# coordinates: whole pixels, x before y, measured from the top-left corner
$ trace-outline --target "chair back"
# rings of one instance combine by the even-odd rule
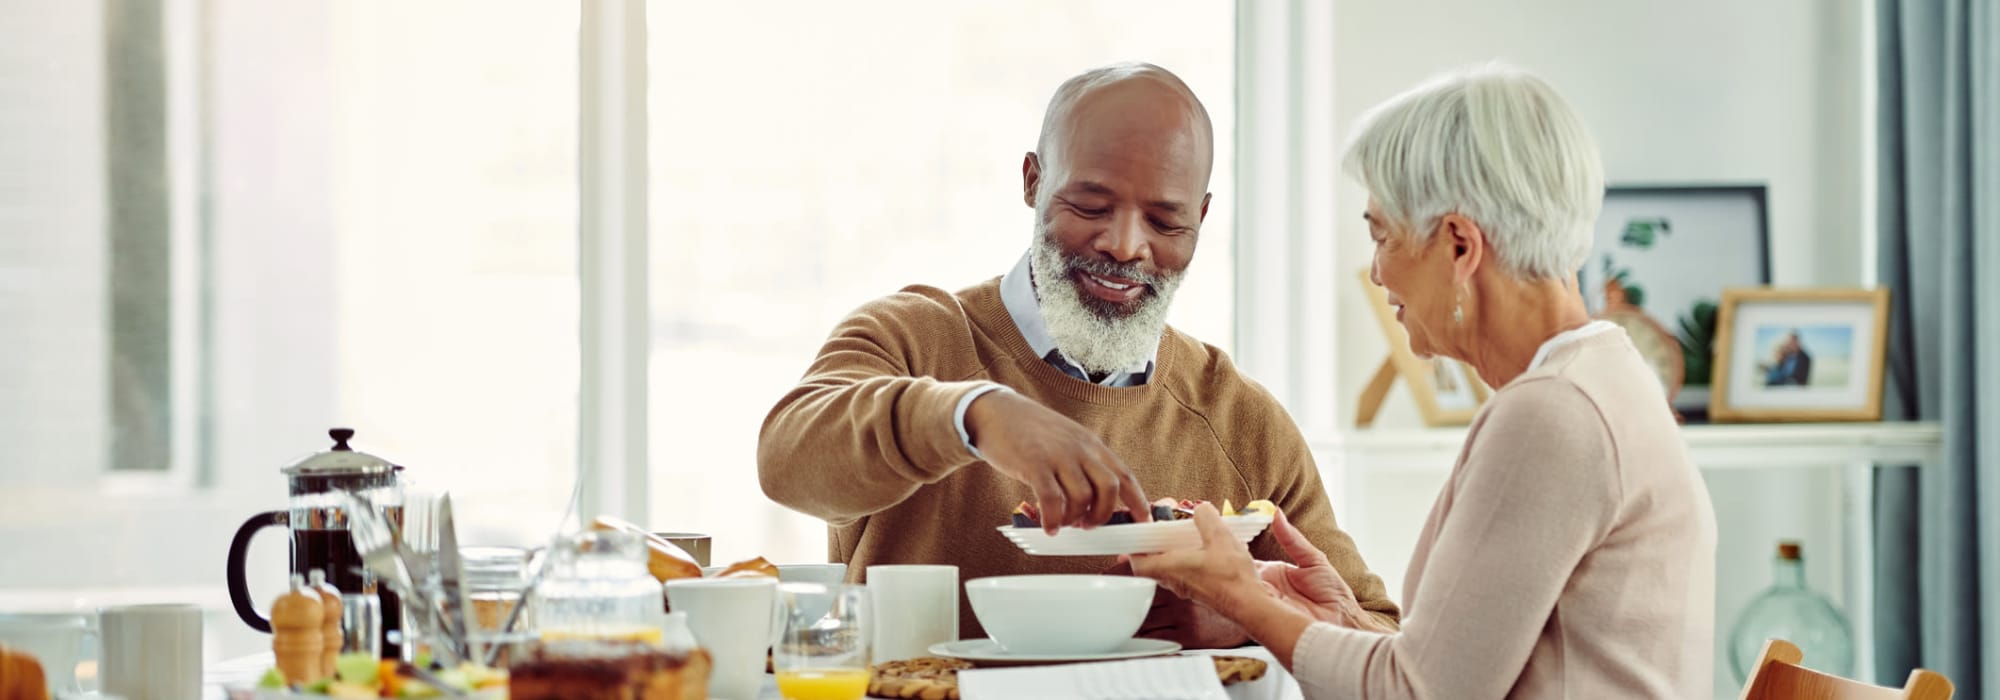
[[[1902,688],[1882,687],[1816,671],[1799,666],[1803,656],[1799,647],[1783,640],[1773,639],[1768,641],[1743,691],[1742,700],[1949,700],[1955,691],[1952,683],[1941,674],[1922,669],[1913,670]]]

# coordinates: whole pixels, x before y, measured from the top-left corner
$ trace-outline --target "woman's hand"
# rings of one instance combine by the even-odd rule
[[[1323,552],[1319,550],[1279,512],[1270,531],[1280,547],[1294,563],[1259,561],[1255,563],[1259,578],[1285,602],[1316,620],[1367,631],[1394,632],[1393,628],[1361,607],[1351,589]]]
[[[1174,594],[1190,599],[1233,617],[1232,611],[1248,598],[1276,597],[1277,593],[1259,577],[1257,567],[1246,546],[1235,538],[1212,505],[1204,503],[1197,506],[1194,512],[1194,521],[1204,545],[1199,549],[1120,557],[1129,562],[1137,575],[1154,579]]]

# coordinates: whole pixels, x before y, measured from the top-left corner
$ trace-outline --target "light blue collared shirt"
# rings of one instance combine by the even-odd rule
[[[1047,358],[1051,352],[1056,352],[1058,358],[1078,373],[1088,376],[1088,372],[1060,351],[1047,329],[1035,291],[1029,254],[1024,253],[1016,265],[1001,278],[1000,287],[1002,300],[1018,330],[1038,358]],[[1108,375],[1095,383],[1110,387],[1129,387],[1142,385],[1148,382],[1157,360],[1157,342],[1152,353],[1145,361]],[[954,421],[963,442],[976,458],[984,459],[977,448],[973,446],[965,422],[966,413],[973,400],[991,391],[1011,390],[1001,384],[989,382],[965,394],[955,408]]]

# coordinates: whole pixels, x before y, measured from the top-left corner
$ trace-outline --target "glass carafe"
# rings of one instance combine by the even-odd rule
[[[1783,639],[1797,645],[1803,653],[1802,665],[1822,672],[1851,677],[1854,663],[1854,642],[1847,620],[1826,598],[1806,586],[1801,550],[1798,542],[1786,541],[1779,544],[1774,566],[1774,584],[1751,602],[1737,619],[1730,633],[1730,656],[1737,681],[1745,681],[1751,668],[1759,659],[1766,640],[1773,638]]]
[[[565,539],[551,553],[551,574],[536,588],[531,609],[543,640],[585,639],[632,640],[661,644],[665,609],[661,584],[648,572],[646,543],[638,534],[619,531],[586,531]]]

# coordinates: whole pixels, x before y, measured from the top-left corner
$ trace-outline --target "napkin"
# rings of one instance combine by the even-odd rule
[[[958,681],[963,700],[1014,700],[1031,697],[1047,700],[1224,700],[1228,698],[1216,674],[1213,662],[1206,656],[1187,656],[1053,666],[968,670],[959,672]]]

